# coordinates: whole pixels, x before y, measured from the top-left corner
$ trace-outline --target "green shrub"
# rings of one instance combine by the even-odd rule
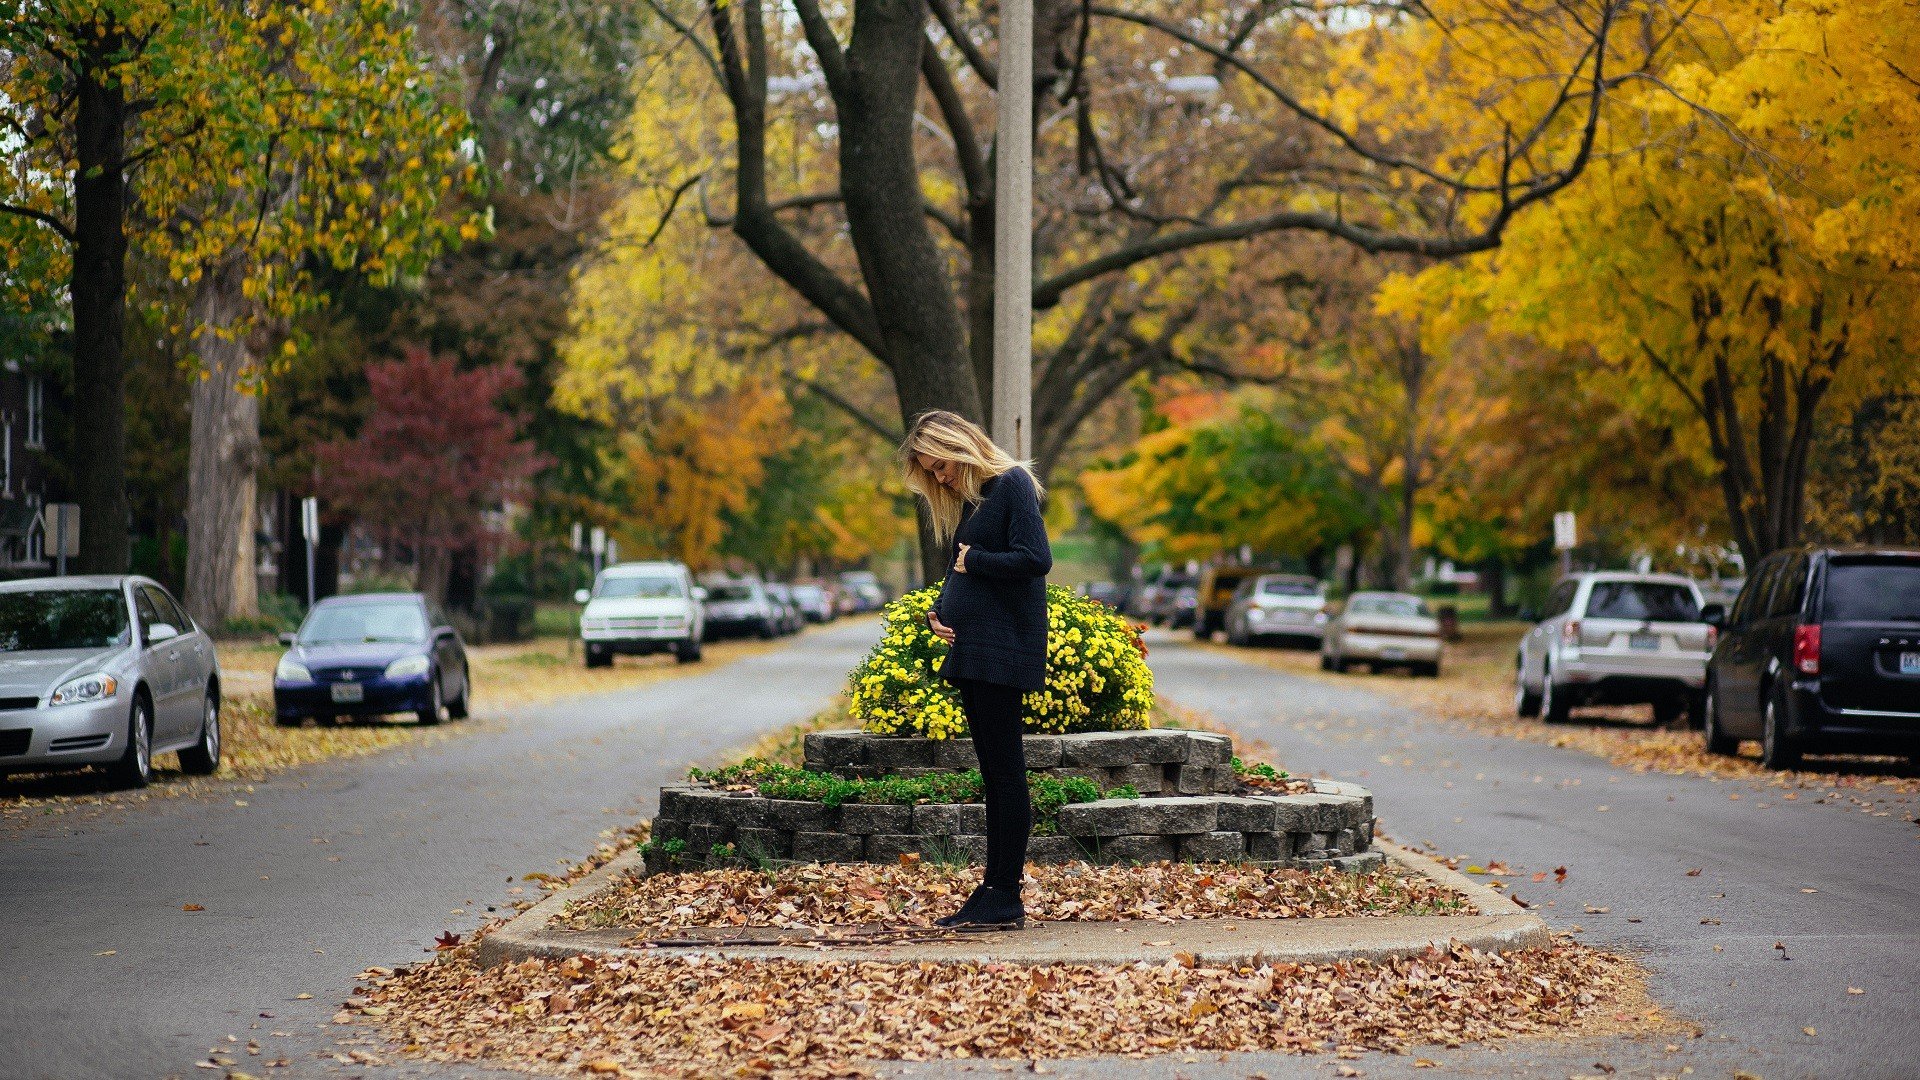
[[[1058,586],[1047,586],[1049,630],[1046,686],[1024,696],[1026,726],[1031,731],[1051,733],[1144,729],[1153,706],[1153,683],[1138,629],[1110,608]],[[849,675],[849,712],[869,733],[918,735],[938,739],[961,738],[969,735],[956,689],[937,673],[949,647],[933,635],[926,616],[939,591],[931,586],[903,596],[886,607],[884,636],[868,657]]]
[[[980,802],[983,796],[983,779],[977,770],[909,777],[893,776],[852,780],[756,758],[714,770],[689,769],[689,779],[720,785],[752,787],[763,797],[816,802],[835,808],[847,803],[908,805]],[[1029,771],[1028,781],[1034,814],[1036,835],[1051,834],[1058,810],[1065,805],[1109,798],[1140,798],[1138,791],[1126,784],[1103,792],[1093,781],[1080,777],[1057,777]]]

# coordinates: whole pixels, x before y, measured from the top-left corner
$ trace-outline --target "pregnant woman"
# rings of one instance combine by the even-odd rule
[[[936,535],[948,545],[948,571],[928,619],[933,632],[951,646],[940,673],[958,689],[982,774],[987,820],[987,858],[983,883],[957,912],[938,921],[951,928],[1017,928],[1025,923],[1020,894],[1031,818],[1023,742],[1022,696],[1044,686],[1048,627],[1045,580],[1053,562],[1039,506],[1040,488],[1025,462],[1014,460],[973,423],[951,412],[933,411],[917,416],[902,448],[907,484],[927,502]]]

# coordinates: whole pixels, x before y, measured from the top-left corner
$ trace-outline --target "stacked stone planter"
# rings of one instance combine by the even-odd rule
[[[1027,736],[1029,769],[1056,777],[1081,776],[1107,789],[1131,784],[1143,797],[1070,804],[1057,814],[1058,835],[1034,836],[1028,854],[1034,862],[1239,861],[1306,869],[1330,865],[1357,871],[1379,865],[1383,856],[1372,848],[1374,820],[1371,794],[1357,785],[1313,779],[1311,792],[1271,795],[1244,791],[1231,766],[1232,740],[1212,733],[1163,731]],[[683,842],[682,859],[699,864],[734,859],[755,862],[894,862],[907,853],[942,861],[982,862],[985,854],[985,810],[981,804],[850,804],[834,807],[686,783],[664,786],[646,858],[650,873],[668,868],[667,841]],[[970,742],[829,732],[806,737],[806,767],[848,778],[939,773],[977,768]]]

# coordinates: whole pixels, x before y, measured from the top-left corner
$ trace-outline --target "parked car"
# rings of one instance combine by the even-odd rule
[[[1320,653],[1322,669],[1345,673],[1353,664],[1364,663],[1375,673],[1389,666],[1404,666],[1417,676],[1438,677],[1442,659],[1441,622],[1423,599],[1411,594],[1392,592],[1358,592],[1349,597],[1341,611],[1328,620]]]
[[[1813,548],[1776,552],[1758,565],[1731,611],[1710,605],[1704,616],[1723,630],[1707,666],[1707,695],[1704,723],[1708,751],[1733,754],[1740,739],[1760,739],[1763,764],[1773,769],[1791,768],[1805,751],[1842,751],[1920,755],[1920,549]]]
[[[151,780],[153,754],[178,750],[182,771],[199,774],[216,772],[221,757],[220,674],[212,642],[159,583],[139,576],[67,576],[0,583],[0,774],[104,767],[117,785],[140,788]]]
[[[1197,582],[1194,576],[1179,572],[1168,571],[1163,573],[1148,586],[1143,601],[1145,620],[1156,625],[1173,625],[1176,629],[1183,625],[1191,625],[1191,615],[1197,600]],[[1181,604],[1181,591],[1187,592],[1187,603]],[[1185,617],[1181,618],[1179,614],[1184,608]]]
[[[458,720],[468,715],[471,693],[467,656],[462,639],[439,608],[418,593],[370,593],[327,598],[313,605],[296,633],[281,638],[288,647],[273,675],[276,724],[294,727],[310,716],[326,721],[339,716],[359,717],[413,712],[422,725],[439,724],[444,715]]]
[[[869,571],[846,571],[839,575],[841,587],[851,600],[850,611],[858,613],[881,610],[889,600],[886,590],[879,582],[876,575]]]
[[[610,666],[616,654],[644,655],[671,650],[681,664],[700,661],[704,635],[703,590],[696,585],[687,567],[674,561],[621,563],[600,571],[592,590],[578,590],[574,600],[585,605],[580,622],[585,664],[588,668]]]
[[[790,586],[779,582],[765,582],[764,587],[779,616],[778,634],[785,635],[797,633],[805,626],[805,618],[793,596]]]
[[[1678,575],[1595,572],[1563,579],[1550,595],[1545,618],[1522,638],[1516,658],[1515,711],[1522,717],[1542,716],[1551,723],[1567,720],[1570,709],[1584,705],[1652,703],[1657,722],[1670,724],[1684,712],[1699,718],[1707,657],[1717,632],[1702,619],[1702,599],[1695,581]]]
[[[714,579],[707,582],[704,615],[707,638],[716,640],[723,637],[751,635],[772,639],[780,634],[784,615],[759,578],[750,576],[731,579]]]
[[[825,586],[813,583],[802,583],[792,586],[793,598],[806,621],[812,623],[827,623],[833,621],[837,614],[832,596]]]
[[[1197,586],[1196,607],[1193,627],[1196,638],[1209,640],[1214,633],[1225,629],[1227,612],[1241,585],[1249,580],[1275,572],[1271,567],[1225,565],[1208,567],[1202,572]]]
[[[1266,574],[1241,582],[1229,604],[1226,625],[1229,642],[1250,646],[1275,639],[1317,648],[1322,642],[1328,617],[1326,585],[1311,577],[1287,574]]]

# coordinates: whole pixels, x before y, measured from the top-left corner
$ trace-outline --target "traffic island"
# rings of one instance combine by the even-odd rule
[[[1380,853],[1371,849],[1374,822],[1372,794],[1359,785],[1295,777],[1236,759],[1230,737],[1208,732],[1161,730],[1026,736],[1027,759],[1039,817],[1028,855],[1032,862],[1152,863],[1157,861],[1242,862],[1268,867],[1368,871],[1383,864]],[[985,808],[965,798],[978,784],[972,741],[834,731],[807,734],[802,769],[750,762],[663,788],[645,863],[654,872],[705,866],[804,863],[892,863],[909,854],[932,861],[982,863],[985,855]]]
[[[373,972],[346,1008],[412,1054],[440,1060],[603,1075],[864,1076],[876,1061],[950,1058],[1042,1059],[1096,1055],[1242,1051],[1402,1050],[1575,1030],[1585,1018],[1638,1006],[1639,974],[1625,961],[1548,935],[1540,922],[1499,894],[1418,856],[1387,847],[1394,887],[1355,884],[1363,875],[1231,867],[1130,868],[1155,873],[1191,906],[1211,875],[1244,874],[1235,887],[1294,882],[1277,893],[1274,906],[1300,905],[1295,917],[1180,917],[1147,911],[1136,898],[1099,921],[1064,917],[1020,931],[885,942],[831,941],[821,925],[742,926],[778,910],[777,890],[762,899],[743,893],[744,871],[707,871],[712,910],[735,909],[705,930],[717,938],[795,936],[779,944],[684,943],[701,936],[682,923],[590,929],[597,897],[653,883],[634,857],[619,859],[492,932],[411,969]],[[899,873],[874,879],[867,926],[876,929],[915,868],[895,866]],[[1042,887],[1047,868],[1034,868],[1036,909],[1056,910],[1082,896],[1063,883]],[[1426,912],[1315,915],[1386,897]],[[922,877],[959,893],[975,871],[934,867]],[[1341,899],[1313,904],[1343,879]],[[903,904],[931,903],[931,884]],[[854,876],[827,883],[853,892]],[[870,877],[882,867],[849,868]]]

